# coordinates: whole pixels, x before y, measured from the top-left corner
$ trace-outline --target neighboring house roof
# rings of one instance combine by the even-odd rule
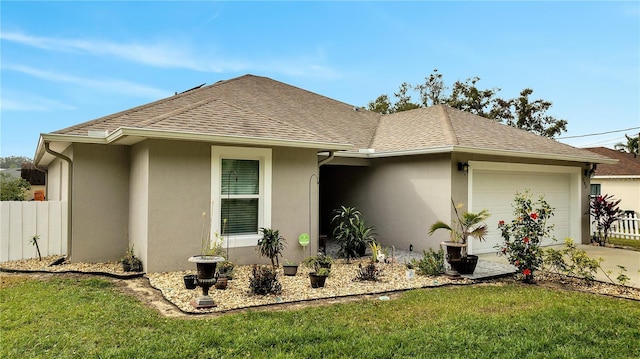
[[[614,164],[599,164],[596,169],[595,176],[629,176],[640,177],[640,158],[630,153],[623,152],[604,147],[597,147],[593,148],[586,148],[586,150],[614,159],[618,159],[618,162]]]
[[[183,139],[217,142],[285,145],[317,148],[321,150],[342,150],[342,156],[390,156],[414,153],[439,152],[467,152],[541,158],[559,158],[580,162],[595,163],[612,162],[607,157],[559,143],[559,142],[442,105],[385,115],[378,114],[264,77],[245,75],[240,77],[197,88],[157,101],[47,134],[42,135],[35,158],[38,164],[44,155],[43,142],[59,143],[82,142],[129,145],[148,138]],[[95,131],[101,132],[104,136],[96,137]],[[359,149],[369,149],[360,154]]]

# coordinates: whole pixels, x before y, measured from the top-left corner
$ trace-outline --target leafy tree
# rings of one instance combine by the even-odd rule
[[[619,142],[614,145],[614,149],[619,150],[617,151],[625,152],[633,154],[637,156],[639,153],[639,147],[638,140],[639,142],[640,133],[639,135],[635,137],[631,137],[625,134],[625,137],[627,141],[626,143]]]
[[[375,100],[368,103],[368,110],[374,112],[380,113],[383,114],[387,114],[391,113],[392,105],[388,97],[389,96],[382,94],[384,95],[381,95]]]
[[[0,157],[0,168],[6,168],[4,169],[13,168],[20,168],[23,162],[33,162],[30,158],[22,156],[10,156],[8,157]]]
[[[444,103],[446,100],[444,96],[444,92],[447,88],[444,83],[442,79],[442,74],[438,73],[438,69],[434,69],[432,74],[428,77],[425,77],[425,83],[417,86],[418,91],[419,90],[421,101],[422,106],[426,107],[439,104]]]
[[[0,172],[0,201],[25,201],[25,191],[29,190],[32,186],[27,181],[21,178],[13,177],[8,173],[4,172]]]
[[[490,118],[490,114],[488,111],[494,101],[495,94],[501,90],[496,88],[481,90],[476,87],[477,82],[481,79],[478,77],[473,77],[468,79],[464,82],[456,81],[453,86],[451,94],[446,100],[446,104],[452,107],[484,117]]]
[[[404,82],[400,87],[398,92],[394,94],[397,100],[395,103],[391,103],[387,95],[380,95],[375,101],[369,103],[370,110],[384,114],[443,104],[487,118],[546,137],[553,138],[561,134],[566,130],[567,121],[550,116],[546,113],[552,106],[552,102],[539,99],[534,101],[529,100],[529,96],[533,93],[532,89],[526,88],[521,91],[519,97],[511,99],[505,99],[497,97],[500,88],[482,89],[477,85],[481,78],[475,76],[464,81],[456,81],[453,85],[449,94],[444,93],[449,89],[445,84],[442,75],[435,68],[432,74],[425,78],[425,82],[416,86]],[[417,90],[420,97],[420,103],[413,103],[411,95],[411,89]]]
[[[412,86],[405,82],[401,84],[399,89],[397,93],[393,93],[397,100],[395,103],[393,108],[393,112],[398,112],[410,110],[415,109],[420,107],[420,105],[412,102],[411,100],[411,96],[408,92],[411,90]]]
[[[532,132],[542,136],[553,138],[566,130],[567,121],[546,115],[546,111],[552,106],[551,102],[539,99],[531,102],[528,97],[533,93],[533,89],[525,88],[520,93],[520,97],[513,100],[513,104],[515,116],[515,123],[506,123],[512,126]]]

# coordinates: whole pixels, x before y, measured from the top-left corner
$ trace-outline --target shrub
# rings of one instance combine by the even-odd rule
[[[369,263],[363,267],[360,263],[359,268],[356,278],[353,280],[362,281],[378,281],[380,273],[380,271],[375,263]]]
[[[375,238],[374,227],[367,224],[360,211],[354,207],[348,207],[343,206],[333,210],[333,215],[331,222],[334,226],[332,235],[340,244],[339,256],[349,259],[360,257],[366,249],[367,245],[373,242]]]
[[[602,247],[606,244],[610,230],[613,224],[619,219],[623,212],[617,207],[621,201],[620,199],[614,200],[612,195],[605,194],[604,196],[599,195],[591,198],[590,205],[590,213],[593,218],[592,224],[594,223],[598,231],[598,238],[597,240]]]
[[[416,272],[421,275],[433,276],[443,274],[445,271],[444,260],[445,256],[444,251],[442,247],[436,252],[430,248],[429,251],[423,251],[423,257],[420,259],[411,259],[411,265],[416,268]]]
[[[31,185],[25,180],[21,178],[14,178],[9,174],[4,172],[0,172],[0,201],[24,201],[26,192],[31,189]]]
[[[260,295],[273,294],[279,294],[282,290],[282,286],[277,278],[277,274],[273,268],[266,266],[261,266],[253,265],[252,274],[249,279],[249,286],[252,293]]]
[[[498,227],[501,231],[501,234],[504,241],[502,245],[497,245],[498,255],[504,255],[508,257],[509,262],[517,268],[518,276],[526,282],[534,282],[534,272],[542,266],[543,260],[543,252],[540,247],[540,243],[542,239],[549,236],[553,226],[547,226],[546,222],[553,214],[553,208],[545,201],[542,195],[536,203],[532,201],[530,193],[527,190],[524,194],[520,193],[516,193],[513,206],[514,210],[514,218],[511,223],[507,223],[503,220],[499,221]]]
[[[551,272],[567,276],[575,276],[583,278],[589,281],[595,280],[595,274],[601,266],[602,259],[591,259],[584,250],[578,249],[572,239],[566,238],[564,247],[558,250],[551,248],[544,251],[544,266]]]

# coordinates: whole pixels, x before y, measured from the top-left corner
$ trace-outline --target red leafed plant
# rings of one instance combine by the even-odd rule
[[[620,218],[623,212],[617,207],[621,201],[621,199],[615,200],[612,195],[605,194],[592,197],[590,203],[590,213],[593,219],[591,223],[595,224],[598,232],[597,241],[602,247],[606,244],[611,228],[616,221]]]

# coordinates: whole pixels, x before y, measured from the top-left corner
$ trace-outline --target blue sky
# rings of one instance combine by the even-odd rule
[[[223,2],[24,2],[2,1],[0,39],[1,113],[0,156],[20,155],[32,157],[40,135],[166,97],[204,83],[209,84],[249,73],[268,77],[360,107],[382,94],[393,95],[403,81],[418,85],[437,67],[447,84],[478,75],[480,88],[500,88],[499,97],[514,98],[526,87],[534,89],[532,97],[554,102],[549,114],[568,121],[568,131],[561,138],[633,128],[625,133],[637,135],[640,124],[640,3],[636,1],[616,2]],[[603,135],[559,140],[575,146],[610,146],[623,140],[625,131]]]

